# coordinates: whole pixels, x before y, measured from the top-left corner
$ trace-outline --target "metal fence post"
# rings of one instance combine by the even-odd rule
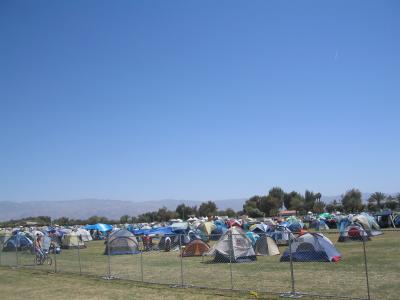
[[[181,277],[181,284],[182,288],[184,286],[183,271],[183,258],[182,241],[182,234],[180,234],[179,237],[180,253],[180,261]]]
[[[370,294],[369,277],[368,272],[367,257],[365,244],[364,235],[362,238],[363,247],[364,257],[365,275],[366,277],[367,293],[368,298],[366,299],[370,300]]]
[[[234,256],[233,241],[232,237],[232,233],[230,230],[228,235],[229,241],[229,260],[230,272],[230,276],[231,290],[233,290],[233,280],[232,263],[232,256]]]
[[[108,238],[107,241],[107,254],[108,270],[108,276],[107,274],[108,279],[111,279],[111,265],[110,250],[110,243]]]
[[[18,267],[18,249],[19,241],[19,237],[18,232],[16,236],[15,249],[16,263],[16,267]]]
[[[57,253],[56,248],[54,252],[53,250],[54,256],[54,272],[57,273]]]
[[[79,274],[82,275],[82,268],[81,264],[80,249],[80,242],[82,239],[81,237],[80,240],[78,242],[77,252],[78,256],[79,270]]]
[[[140,251],[140,265],[141,277],[141,281],[144,282],[143,266],[143,239],[142,242],[142,247]]]
[[[37,255],[36,250],[36,238],[34,238],[32,246],[33,248],[31,250],[34,256],[34,266],[36,269],[37,264],[36,255]]]
[[[292,251],[292,237],[290,233],[291,232],[288,232],[289,238],[289,252],[290,262],[291,280],[291,294],[294,295],[296,294],[295,289],[295,283],[294,270],[293,266]]]

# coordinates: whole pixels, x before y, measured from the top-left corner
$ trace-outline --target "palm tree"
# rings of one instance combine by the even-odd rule
[[[315,194],[315,198],[317,202],[320,202],[322,196],[321,193],[320,194],[319,192]]]
[[[369,197],[368,201],[374,203],[376,203],[379,209],[380,209],[384,206],[380,203],[386,199],[386,195],[384,193],[380,192],[375,192]]]

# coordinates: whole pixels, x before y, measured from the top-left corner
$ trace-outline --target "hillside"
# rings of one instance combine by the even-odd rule
[[[178,204],[184,203],[191,206],[200,205],[202,201],[186,201],[169,199],[156,201],[137,202],[114,200],[88,199],[81,200],[55,201],[40,201],[14,202],[4,201],[0,203],[0,221],[22,218],[32,216],[49,216],[53,218],[58,218],[63,216],[78,219],[84,219],[94,215],[103,216],[113,219],[118,219],[123,215],[135,216],[145,212],[154,211],[164,206],[174,211]],[[215,201],[219,209],[231,208],[237,210],[241,210],[245,199],[231,199],[227,200],[219,200]]]

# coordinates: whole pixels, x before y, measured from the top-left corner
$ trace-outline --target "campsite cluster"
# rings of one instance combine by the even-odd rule
[[[84,248],[85,244],[93,240],[105,240],[104,254],[111,255],[137,254],[143,251],[180,251],[181,257],[198,256],[212,256],[214,262],[246,262],[255,261],[259,255],[265,256],[280,255],[279,245],[290,245],[281,256],[281,261],[315,261],[338,262],[342,256],[332,242],[321,231],[339,229],[339,242],[360,241],[369,241],[374,236],[382,234],[379,223],[384,226],[390,224],[394,226],[400,222],[400,218],[393,219],[387,214],[379,214],[372,216],[366,213],[355,215],[346,215],[325,213],[318,215],[309,214],[301,219],[294,216],[290,216],[286,218],[270,218],[256,219],[248,218],[234,219],[225,217],[203,218],[192,217],[185,221],[174,219],[166,223],[121,224],[117,227],[106,224],[94,224],[69,228],[57,226],[8,228],[0,230],[0,245],[2,244],[2,251],[35,251],[35,237],[40,236],[42,241],[41,246],[46,253],[53,253],[62,254],[62,249],[75,248]]]

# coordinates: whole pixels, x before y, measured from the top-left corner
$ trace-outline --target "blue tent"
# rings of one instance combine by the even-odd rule
[[[216,226],[217,227],[213,230],[212,230],[210,238],[212,240],[219,240],[219,239],[228,229],[225,223],[220,220],[216,220],[214,223]]]
[[[19,250],[17,251],[26,250],[32,250],[33,248],[33,241],[24,234],[25,233],[19,232],[17,232],[11,236],[4,244],[2,250],[5,252]]]
[[[155,229],[150,229],[148,234],[159,235],[175,234],[172,228],[170,227],[160,227]]]
[[[400,227],[400,215],[396,215],[398,216],[395,216],[394,221],[394,223],[396,227]]]
[[[289,238],[293,238],[293,234],[291,232],[288,228],[284,226],[278,225],[272,230],[267,233],[275,242],[278,245],[288,245],[289,239]]]
[[[251,240],[253,248],[254,246],[255,248],[256,243],[260,236],[257,234],[253,232],[249,231],[247,233],[246,231],[246,236]]]
[[[320,261],[323,262],[336,262],[340,260],[341,256],[340,252],[336,249],[332,242],[322,234],[318,233],[307,233],[293,240],[291,244],[291,252],[289,248],[288,248],[281,257],[280,261],[290,261],[290,253],[293,261],[300,262]]]

